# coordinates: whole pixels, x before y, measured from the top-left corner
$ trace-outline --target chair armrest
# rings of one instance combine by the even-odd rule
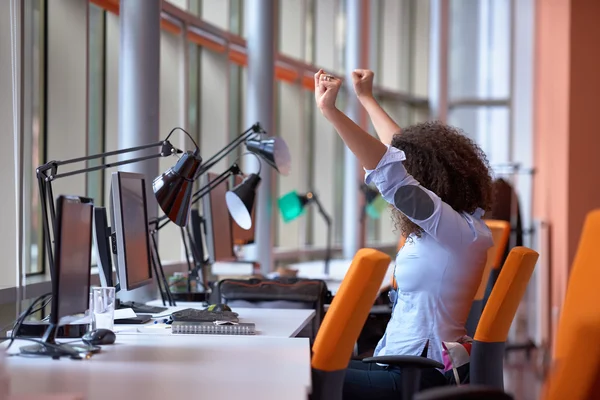
[[[414,400],[513,400],[512,396],[499,389],[494,388],[482,385],[465,385],[461,386],[448,386],[425,390],[415,395]]]
[[[371,357],[361,360],[366,363],[377,363],[390,365],[402,368],[414,368],[425,369],[430,368],[443,369],[444,365],[436,361],[429,359],[425,357],[417,356],[383,356]]]

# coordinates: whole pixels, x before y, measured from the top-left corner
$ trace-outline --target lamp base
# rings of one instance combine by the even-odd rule
[[[210,292],[171,292],[172,298],[177,302],[199,302],[208,303],[210,296]]]

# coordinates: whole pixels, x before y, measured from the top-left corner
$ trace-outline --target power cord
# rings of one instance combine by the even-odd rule
[[[40,310],[48,304],[52,295],[49,292],[36,298],[25,311],[20,314],[18,318],[14,322],[11,334],[6,340],[10,340],[10,342],[5,349],[8,350],[12,345],[17,337],[16,335],[24,321],[32,314]],[[44,302],[44,304],[36,309],[36,305],[41,302]]]

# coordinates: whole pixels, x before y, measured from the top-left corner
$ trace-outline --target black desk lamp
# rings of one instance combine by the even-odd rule
[[[245,143],[248,151],[257,155],[275,169],[282,175],[286,176],[290,173],[291,157],[288,148],[284,140],[278,137],[269,137],[261,140],[261,136],[266,134],[258,122],[240,135],[209,159],[202,164],[201,169],[201,173],[205,173],[209,170],[226,156],[243,143]]]
[[[51,275],[54,276],[54,261],[52,245],[55,235],[55,214],[54,197],[51,184],[54,180],[62,178],[158,158],[183,153],[176,165],[154,180],[153,187],[157,200],[160,206],[171,220],[180,226],[186,226],[191,206],[191,193],[193,181],[198,177],[202,160],[199,154],[199,148],[191,136],[184,129],[174,127],[165,140],[151,144],[61,161],[51,161],[37,168],[36,172],[39,188],[45,243]],[[130,159],[62,173],[58,173],[58,167],[81,162],[139,151],[159,147],[161,152],[145,156],[134,157]],[[181,130],[190,138],[196,147],[194,152],[189,151],[185,153],[175,148],[168,140],[176,130]]]
[[[327,242],[324,273],[327,275],[329,274],[329,263],[331,258],[332,238],[332,219],[325,211],[323,207],[315,193],[309,192],[303,195],[299,195],[297,192],[293,191],[279,198],[278,205],[282,216],[285,222],[291,221],[303,214],[306,206],[311,203],[315,203],[319,212],[326,223],[328,228],[327,237]]]
[[[257,174],[251,174],[241,183],[226,194],[227,207],[231,215],[234,220],[250,221],[249,226],[243,229],[250,229],[251,225],[251,210],[253,209],[256,190],[260,182],[260,166]],[[190,260],[190,253],[187,243],[189,242],[193,249],[202,249],[202,243],[196,243],[188,227],[181,227],[182,240],[184,244],[184,249],[188,266],[188,293],[191,293],[191,285],[192,279],[196,278],[199,270],[202,272],[202,283],[206,291],[206,278],[204,274],[205,257],[203,252],[197,253],[194,251],[190,252],[196,268],[192,267]],[[163,279],[164,288],[166,295],[169,305],[175,305],[174,301],[165,278],[158,250],[157,242],[155,237],[159,230],[165,226],[171,221],[166,216],[162,216],[151,222],[151,239],[155,257]],[[195,204],[230,177],[243,174],[237,163],[233,163],[229,168],[192,195],[191,205]],[[162,296],[162,288],[159,288]]]

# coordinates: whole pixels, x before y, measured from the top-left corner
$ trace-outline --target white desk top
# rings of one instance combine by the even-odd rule
[[[283,392],[287,399],[305,399],[311,385],[309,340],[305,339],[262,337],[193,335],[188,336],[118,335],[115,345],[104,346],[102,352],[87,360],[78,361],[67,359],[57,361],[45,358],[11,357],[7,359],[7,369],[11,377],[12,394],[35,393],[83,393],[86,400],[124,399],[161,400],[168,398],[217,398],[280,399]],[[27,342],[16,341],[10,351],[14,353]]]
[[[327,276],[324,272],[324,261],[320,260],[307,262],[303,262],[289,265],[288,268],[291,269],[298,270],[298,277],[303,278],[324,280],[327,284],[328,289],[334,296],[337,291],[351,264],[352,260],[347,260],[338,259],[334,260],[331,260],[329,266],[329,273]],[[381,284],[381,289],[382,289],[390,285],[394,270],[395,263],[393,259]]]
[[[232,309],[239,314],[240,322],[251,322],[255,323],[257,334],[250,337],[278,337],[289,338],[294,337],[306,326],[311,322],[315,315],[315,310],[294,309],[240,308]],[[155,329],[153,321],[152,323],[141,325],[115,325],[113,331],[124,334],[151,333],[170,335],[170,329]],[[178,302],[178,307],[169,307],[169,310],[159,315],[166,315],[172,312],[188,308],[204,308],[201,303],[192,303]],[[152,301],[147,304],[154,306],[162,306],[162,301]]]

